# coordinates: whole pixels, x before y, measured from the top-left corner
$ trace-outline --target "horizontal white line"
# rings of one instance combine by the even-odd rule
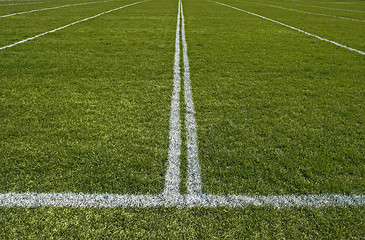
[[[269,4],[259,3],[254,3],[257,4],[267,6],[274,7],[276,8],[288,10],[297,12],[309,14],[322,16],[331,17],[347,20],[362,22],[365,22],[365,20],[361,20],[349,18],[338,16],[331,15],[319,13],[310,12],[304,11],[288,8],[283,7]]]
[[[53,7],[45,8],[41,9],[29,10],[31,11],[18,12],[5,15],[0,16],[1,17],[8,17],[18,15],[29,13],[37,12],[42,11],[57,9],[62,8],[73,6],[85,5],[88,4],[103,3],[113,1],[115,0],[107,0],[107,1],[89,2],[73,4],[64,5]]]
[[[108,13],[124,8],[135,5],[141,3],[149,1],[150,0],[146,0],[144,1],[136,2],[131,4],[125,5],[111,10],[100,13],[91,17],[86,18],[69,24],[63,26],[46,32],[28,38],[14,43],[12,44],[1,47],[0,46],[0,50],[1,50],[12,47],[17,45],[34,39],[45,35],[51,33],[55,32],[59,30],[63,29],[76,24],[82,22],[95,18]]]
[[[365,55],[365,52],[352,48],[334,41],[329,40],[313,34],[307,32],[303,30],[297,28],[278,21],[268,18],[258,14],[254,13],[235,7],[222,3],[216,1],[212,1],[208,0],[206,1],[212,2],[231,8],[239,11],[244,12],[248,14],[253,15],[272,22],[279,24],[286,27],[300,32],[305,34],[316,38],[320,40],[328,42],[340,47],[356,52],[362,55]]]
[[[290,207],[311,207],[315,208],[332,207],[356,207],[365,206],[365,195],[339,195],[333,194],[311,195],[279,195],[257,196],[242,196],[236,195],[226,196],[204,195],[186,195],[172,196],[175,198],[171,200],[171,196],[161,195],[129,195],[107,194],[60,193],[2,193],[0,196],[0,207],[38,207],[42,206],[65,207],[111,208],[120,207],[128,208],[129,207],[156,207],[160,206],[171,207],[173,206],[181,208],[198,207],[231,207],[238,208],[254,206],[261,207],[273,207],[277,208]]]

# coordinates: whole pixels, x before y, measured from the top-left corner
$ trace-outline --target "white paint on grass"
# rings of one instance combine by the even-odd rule
[[[238,208],[254,206],[259,207],[291,208],[296,207],[311,207],[315,208],[334,207],[358,207],[365,206],[365,195],[298,195],[281,195],[277,196],[273,195],[263,196],[216,196],[212,195],[196,196],[179,196],[172,202],[170,198],[163,195],[130,195],[108,194],[61,193],[4,193],[0,195],[0,207],[39,207],[43,206],[58,207],[74,207],[97,208],[110,208],[121,207],[125,208],[132,207],[157,207],[161,206],[168,207],[188,208],[195,207],[229,207]]]
[[[38,12],[41,11],[52,10],[62,8],[73,6],[85,5],[88,4],[103,3],[113,1],[115,0],[107,0],[107,1],[89,2],[73,4],[64,5],[53,7],[38,9],[28,11],[13,13],[5,15],[0,16],[1,17],[3,18],[12,16],[25,14],[30,13]]]
[[[201,207],[230,207],[237,208],[254,206],[261,207],[273,207],[277,208],[298,207],[311,207],[315,208],[332,207],[358,207],[365,206],[365,195],[338,195],[334,194],[310,195],[279,195],[257,196],[233,195],[224,196],[208,195],[202,193],[199,160],[198,155],[196,121],[194,115],[194,107],[191,88],[191,84],[189,68],[189,62],[187,54],[187,45],[185,35],[185,27],[182,3],[179,0],[175,45],[174,74],[174,86],[171,103],[170,128],[170,139],[168,165],[165,180],[165,187],[163,193],[159,195],[131,195],[109,194],[61,193],[0,193],[0,207],[38,207],[42,206],[61,207],[113,208],[118,207],[176,207],[180,208]],[[186,121],[188,153],[188,195],[180,195],[179,191],[180,179],[180,162],[181,140],[180,111],[180,86],[181,82],[180,73],[180,22],[183,51],[184,73],[184,86],[186,110]],[[123,7],[134,5],[135,3]]]
[[[19,3],[5,4],[0,5],[1,6],[5,6],[20,5],[33,4],[46,3],[44,2],[32,2],[28,3]]]
[[[55,29],[39,34],[17,42],[13,43],[12,44],[0,47],[0,51],[1,50],[8,48],[13,47],[19,44],[32,40],[50,33],[56,32],[57,31],[74,25],[78,23],[79,23],[95,18],[111,12],[119,10],[123,8],[124,8],[138,4],[149,1],[150,0],[146,0],[144,1],[136,2],[134,3],[125,5],[111,10],[106,11],[90,17],[74,22]]]
[[[248,14],[253,15],[272,22],[279,24],[286,27],[297,31],[316,38],[323,41],[331,43],[335,45],[358,53],[362,55],[365,55],[365,52],[352,48],[334,41],[329,40],[321,37],[314,34],[309,33],[303,30],[297,28],[278,21],[268,18],[258,14],[254,13],[235,7],[222,3],[215,1],[211,1],[207,0],[207,1],[212,2],[231,8],[239,11],[244,12]]]
[[[358,12],[365,12],[365,11],[358,10],[342,9],[337,8],[333,8],[318,6],[309,5],[301,4],[293,3],[289,3],[292,4],[300,6],[303,6],[317,8],[327,9],[332,10],[343,11]]]
[[[322,16],[331,17],[347,20],[362,22],[365,22],[365,20],[361,20],[350,18],[343,17],[339,16],[330,15],[326,14],[318,13],[304,11],[288,8],[283,7],[269,4],[259,3],[254,3],[257,4],[267,6],[273,7],[281,9],[293,11],[303,13],[309,14]]]
[[[192,94],[190,74],[189,65],[189,61],[187,53],[187,44],[185,34],[185,27],[183,9],[182,3],[180,3],[181,11],[181,30],[183,50],[184,74],[184,94],[186,109],[186,115],[185,122],[187,134],[187,161],[188,165],[187,182],[187,191],[190,196],[202,196],[202,185],[201,181],[199,160],[198,153],[197,127],[196,120],[194,115],[195,113],[193,99]]]
[[[177,18],[176,34],[175,45],[174,68],[173,90],[171,103],[170,122],[169,142],[168,161],[167,169],[165,177],[165,183],[163,195],[172,199],[176,200],[180,195],[180,165],[181,143],[181,134],[180,111],[180,94],[181,88],[180,65],[180,2],[179,3]]]

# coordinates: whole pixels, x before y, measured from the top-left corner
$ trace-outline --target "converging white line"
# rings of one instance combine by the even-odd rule
[[[293,11],[303,13],[309,14],[322,16],[331,17],[347,20],[362,22],[365,22],[365,20],[361,20],[349,18],[338,16],[331,15],[319,13],[310,12],[304,11],[288,8],[283,7],[274,5],[261,3],[256,3],[255,1],[255,5],[256,4],[267,6],[273,7],[281,9]]]
[[[100,13],[91,17],[86,18],[69,24],[63,26],[46,32],[28,38],[5,46],[0,47],[0,51],[1,50],[8,48],[13,47],[17,45],[34,39],[45,35],[51,33],[55,32],[59,30],[63,29],[76,24],[82,22],[95,18],[108,13],[124,8],[138,4],[149,1],[151,0],[146,0],[144,1],[136,2],[134,3],[125,5],[111,10]]]
[[[275,23],[279,24],[286,27],[300,32],[305,34],[316,38],[320,40],[328,42],[340,47],[356,52],[362,55],[365,55],[365,52],[352,48],[334,41],[329,40],[313,34],[307,32],[297,28],[278,21],[265,17],[261,15],[244,10],[243,10],[239,8],[228,5],[220,2],[207,0],[207,1],[216,3],[233,9],[250,14]]]
[[[28,11],[13,13],[5,15],[0,16],[1,17],[3,18],[12,16],[25,14],[30,13],[42,11],[57,9],[62,8],[73,6],[85,5],[88,4],[103,3],[112,1],[116,1],[114,0],[107,0],[107,1],[89,2],[73,4],[64,5],[53,7],[45,8],[41,9],[37,9]]]
[[[180,4],[180,0],[179,3],[177,18],[175,46],[174,67],[174,71],[173,90],[171,103],[170,122],[169,145],[168,158],[167,169],[165,177],[165,183],[163,195],[167,197],[171,198],[171,201],[177,200],[180,195],[179,184],[180,186],[180,165],[181,143],[181,134],[180,111],[180,94],[181,88],[180,65]]]
[[[197,126],[196,121],[194,114],[195,114],[193,99],[192,94],[190,74],[189,65],[189,61],[187,53],[187,44],[185,34],[185,27],[183,10],[183,6],[180,1],[181,13],[181,24],[183,52],[184,72],[184,95],[186,107],[186,115],[185,122],[187,133],[187,160],[188,164],[187,185],[187,189],[189,197],[198,197],[203,195],[202,190],[202,185],[201,181],[199,160],[198,153]]]

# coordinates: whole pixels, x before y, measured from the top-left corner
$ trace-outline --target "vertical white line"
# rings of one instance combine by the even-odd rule
[[[180,165],[181,143],[181,135],[180,112],[180,92],[181,88],[180,67],[180,0],[179,5],[177,19],[177,21],[175,47],[174,70],[173,90],[171,103],[170,122],[169,144],[168,159],[168,164],[165,179],[165,185],[163,195],[174,198],[180,195],[179,191],[180,179]]]
[[[195,116],[194,106],[191,87],[191,83],[189,67],[189,61],[187,53],[187,45],[185,35],[185,28],[184,21],[183,6],[180,2],[181,12],[181,30],[183,50],[184,74],[184,93],[186,108],[186,117],[185,122],[187,133],[187,154],[188,168],[187,185],[188,195],[192,195],[198,197],[202,195],[202,185],[201,181],[199,159],[198,154],[197,131],[197,126]]]

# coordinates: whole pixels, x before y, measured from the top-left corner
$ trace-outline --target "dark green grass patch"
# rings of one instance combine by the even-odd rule
[[[172,87],[176,4],[167,2],[161,6],[154,1],[118,11],[34,40],[0,52],[1,60],[1,123],[0,138],[1,146],[0,177],[0,192],[7,192],[95,192],[104,193],[109,192],[129,194],[146,193],[158,193],[162,191],[167,158],[170,102]]]
[[[43,208],[0,208],[0,239],[38,239],[42,238],[71,239],[323,239],[361,239],[365,237],[364,225],[365,213],[365,208],[337,208],[315,209],[308,208],[290,209],[257,208],[237,209],[220,208],[216,209],[196,209],[182,210],[171,208],[141,209],[136,208],[130,209],[82,209],[41,207]]]
[[[363,194],[365,187],[364,174],[365,170],[364,153],[365,146],[364,81],[364,57],[358,54],[325,42],[319,41],[303,34],[273,23],[229,8],[205,1],[185,1],[184,5],[192,84],[198,126],[199,152],[202,168],[203,185],[205,192],[217,194],[265,194],[352,193]]]

